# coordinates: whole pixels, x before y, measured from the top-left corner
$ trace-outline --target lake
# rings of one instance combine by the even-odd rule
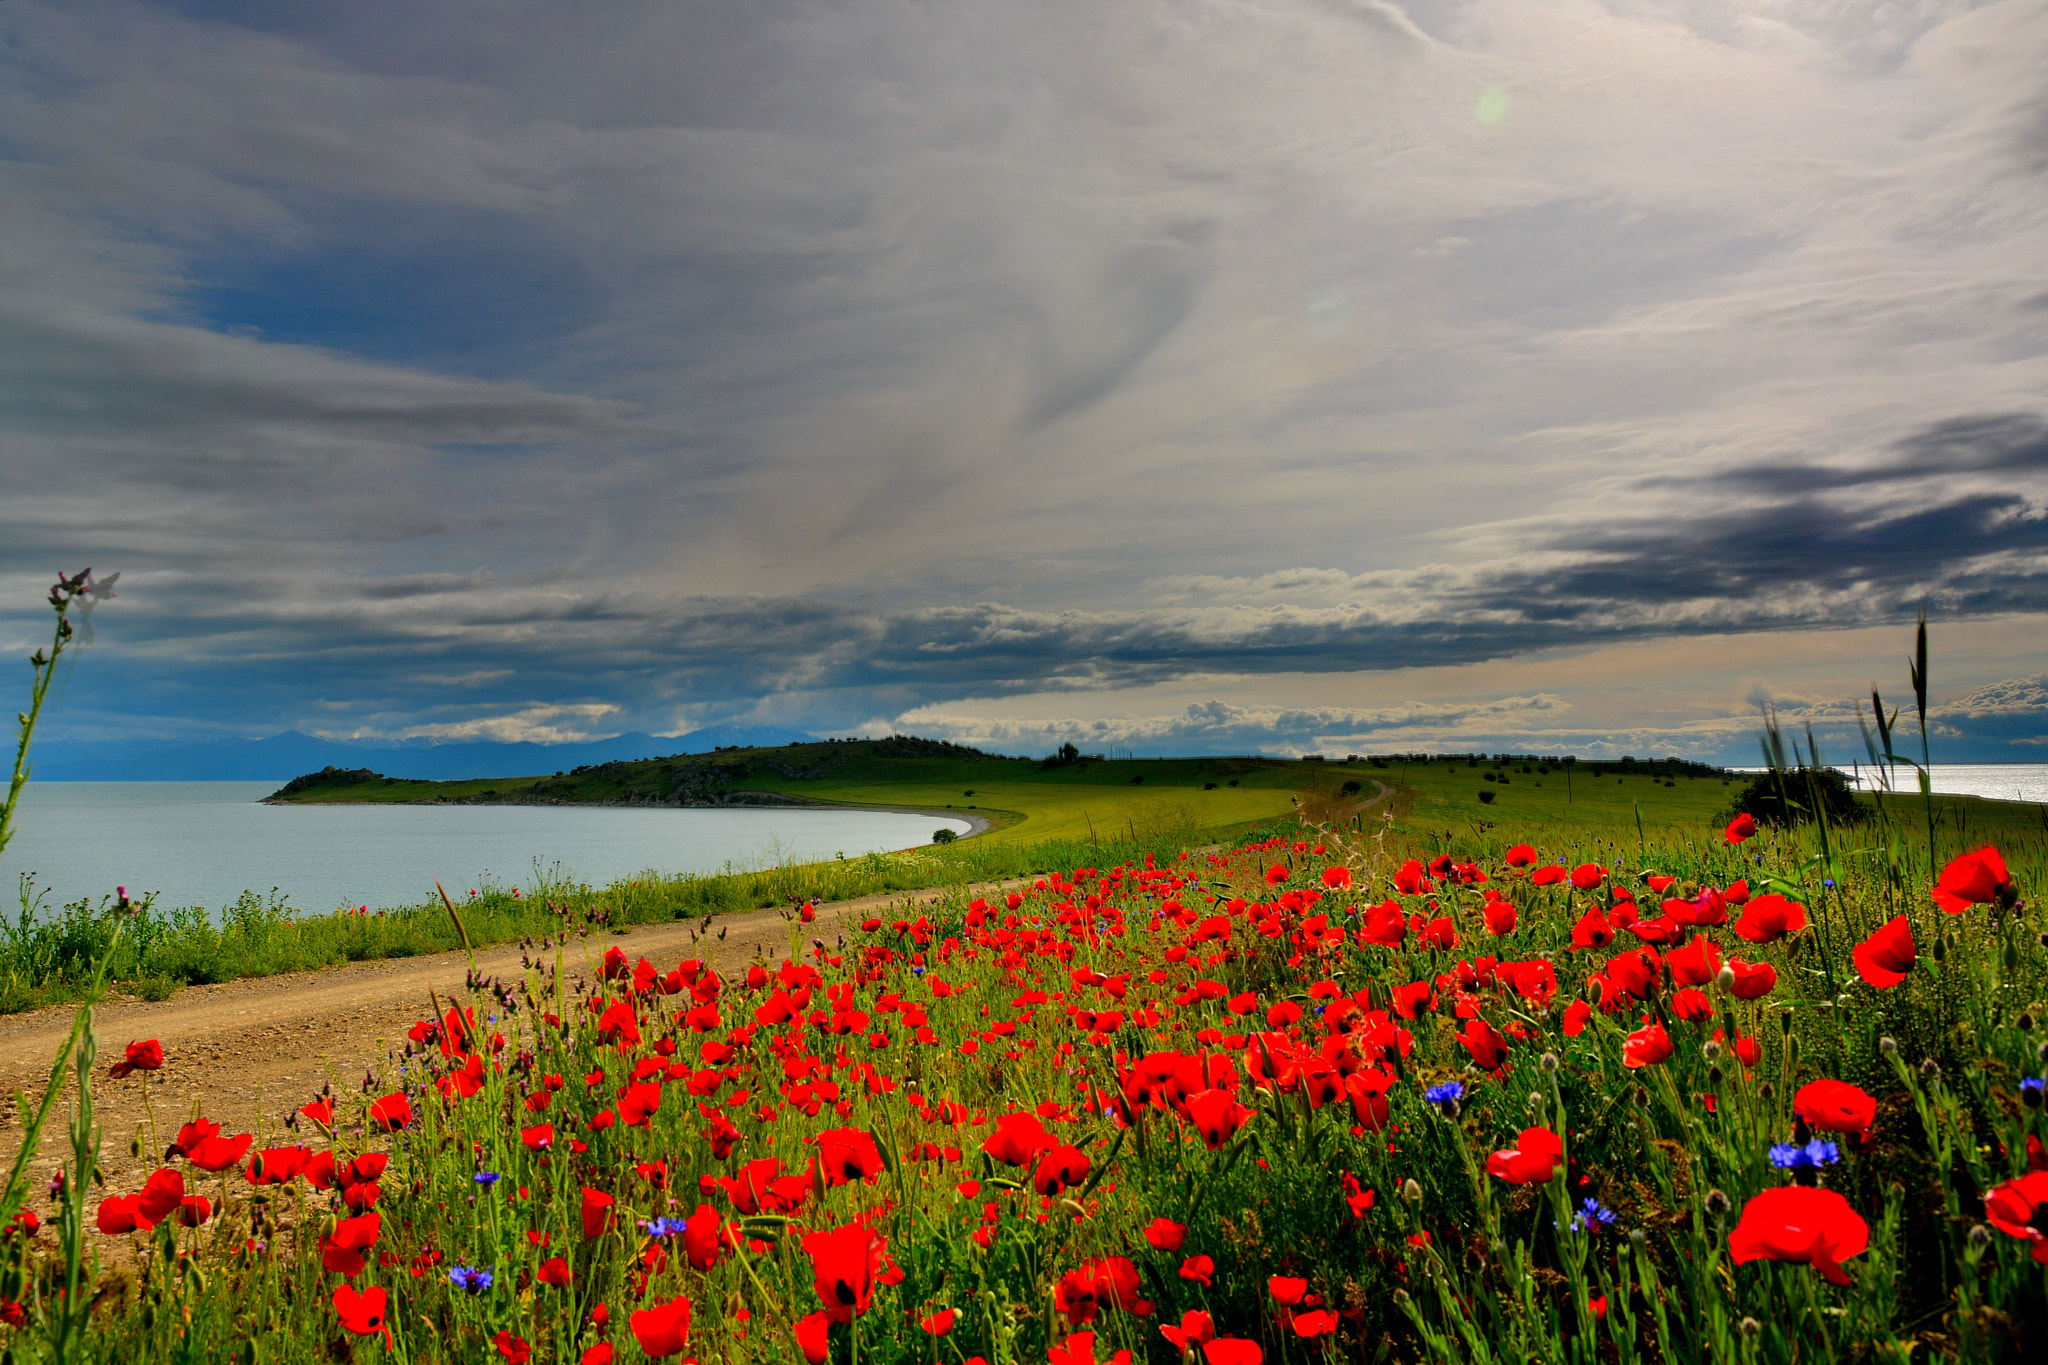
[[[2048,764],[1966,764],[1946,765],[1938,763],[1933,767],[1931,786],[1935,793],[1973,796],[1991,799],[2035,803],[2048,803]],[[1897,791],[1917,795],[1917,777],[1911,768],[1901,763],[1895,779]],[[1862,789],[1871,789],[1876,783],[1870,764],[1850,771]]]
[[[863,855],[927,844],[940,826],[964,834],[972,827],[965,817],[833,809],[669,809],[515,806],[268,806],[259,804],[280,782],[32,783],[24,790],[13,839],[0,863],[7,909],[16,907],[17,875],[33,871],[52,908],[80,898],[108,896],[124,884],[132,897],[155,891],[158,909],[196,905],[219,911],[246,890],[279,890],[298,908],[323,912],[342,906],[398,907],[432,898],[437,876],[459,900],[470,888],[531,886],[535,859],[598,887],[642,872],[703,873]]]

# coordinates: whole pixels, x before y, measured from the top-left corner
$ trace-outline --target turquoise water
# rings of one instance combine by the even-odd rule
[[[657,809],[497,806],[266,806],[258,803],[277,782],[128,783],[32,783],[24,792],[15,835],[0,863],[1,908],[14,908],[17,875],[32,872],[53,905],[110,895],[123,884],[133,898],[154,891],[159,908],[195,905],[218,911],[249,889],[265,895],[274,887],[299,908],[323,912],[342,906],[398,907],[431,898],[437,876],[457,898],[485,884],[527,887],[534,880],[534,863],[559,864],[571,879],[601,885],[648,870],[672,874],[754,868],[907,848],[928,843],[939,826],[967,833],[966,819],[851,810],[767,809]]]

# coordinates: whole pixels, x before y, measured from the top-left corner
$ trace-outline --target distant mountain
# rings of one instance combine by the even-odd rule
[[[735,745],[779,745],[815,738],[806,732],[783,728],[720,725],[668,738],[637,732],[600,740],[553,745],[526,742],[334,741],[293,731],[258,740],[233,739],[190,742],[148,741],[50,741],[37,744],[30,754],[35,778],[44,781],[177,781],[240,780],[281,781],[325,767],[371,768],[387,776],[433,780],[538,775],[595,763],[702,752]]]

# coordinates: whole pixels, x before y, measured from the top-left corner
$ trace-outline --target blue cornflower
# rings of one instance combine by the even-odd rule
[[[488,1171],[479,1171],[474,1177],[475,1183],[488,1189],[494,1185],[501,1177],[499,1173]]]
[[[1580,1211],[1572,1218],[1575,1230],[1587,1232],[1596,1232],[1615,1221],[1616,1213],[1595,1198],[1587,1198],[1581,1201]]]
[[[1769,1161],[1774,1167],[1791,1171],[1814,1170],[1840,1161],[1839,1147],[1833,1142],[1815,1139],[1803,1145],[1788,1143],[1775,1144],[1770,1148]]]
[[[491,1288],[494,1278],[492,1272],[486,1269],[458,1266],[451,1269],[449,1276],[451,1284],[474,1295]]]
[[[686,1227],[686,1220],[662,1216],[649,1221],[643,1220],[641,1226],[649,1237],[660,1239],[682,1234]]]
[[[1462,1082],[1451,1081],[1427,1088],[1423,1097],[1426,1102],[1444,1109],[1462,1100],[1464,1096],[1464,1087]]]
[[[2038,1096],[2044,1093],[2044,1082],[2042,1078],[2036,1077],[2027,1077],[2020,1080],[2019,1087],[2023,1095],[2027,1092],[2033,1092]]]

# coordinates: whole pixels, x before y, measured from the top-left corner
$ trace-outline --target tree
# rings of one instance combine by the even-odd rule
[[[1818,808],[1832,824],[1847,825],[1859,823],[1868,816],[1868,807],[1858,802],[1847,778],[1836,769],[1803,766],[1759,774],[1748,783],[1727,813],[1729,817],[1747,813],[1761,825],[1783,826],[1807,823]]]

